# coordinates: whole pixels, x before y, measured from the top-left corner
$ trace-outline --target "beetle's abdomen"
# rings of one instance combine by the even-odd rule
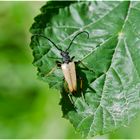
[[[73,92],[77,90],[77,81],[76,76],[75,63],[73,62],[69,62],[68,64],[66,63],[62,64],[61,66],[64,76],[69,88],[70,92]]]

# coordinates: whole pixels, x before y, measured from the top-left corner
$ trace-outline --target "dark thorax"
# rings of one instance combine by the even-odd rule
[[[71,59],[68,52],[62,51],[61,50],[62,61],[63,63],[67,63],[67,65],[70,61],[71,63]]]

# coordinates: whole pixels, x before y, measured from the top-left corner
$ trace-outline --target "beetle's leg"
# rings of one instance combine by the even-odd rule
[[[74,102],[71,96],[73,95],[70,93],[68,93],[68,97],[69,97],[71,103],[74,105]]]
[[[72,62],[75,57],[74,55],[71,59]]]
[[[55,61],[58,67],[60,67],[62,63],[59,61],[57,61],[61,59],[61,58],[49,57],[48,58],[56,59],[56,61]]]
[[[61,67],[61,63],[62,64],[60,61],[56,61],[57,66],[60,67]]]
[[[81,96],[83,100],[84,102],[85,100],[82,89],[83,89],[83,81],[81,77],[79,78],[80,80],[80,90]]]
[[[88,68],[82,61],[78,61],[74,63],[79,64],[80,64],[84,67],[88,69]]]
[[[66,82],[64,78],[65,83],[64,81],[64,88],[65,90],[68,94],[69,99],[72,104],[74,105],[74,100],[73,102],[72,95],[73,97],[72,92],[71,94],[69,90]]]
[[[83,81],[81,77],[80,78],[80,90],[82,90],[83,86]]]
[[[47,74],[44,75],[47,76],[48,76],[56,70],[57,66],[56,64]]]
[[[82,61],[74,62],[77,64],[81,64],[85,69],[90,71],[94,73],[95,73],[95,71],[87,67]]]

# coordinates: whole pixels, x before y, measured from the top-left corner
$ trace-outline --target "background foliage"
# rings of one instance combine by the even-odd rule
[[[29,47],[30,38],[29,29],[33,21],[33,17],[39,13],[39,9],[45,2],[0,2],[0,66],[0,138],[80,138],[79,134],[75,134],[73,127],[69,123],[69,122],[62,118],[61,109],[58,105],[60,98],[60,94],[55,90],[49,89],[47,85],[40,81],[36,79],[36,70],[31,64],[33,59],[31,53],[32,53]],[[133,121],[129,127],[121,129],[109,135],[102,136],[104,138],[140,138],[139,129],[140,131],[140,117],[138,117],[137,120]]]

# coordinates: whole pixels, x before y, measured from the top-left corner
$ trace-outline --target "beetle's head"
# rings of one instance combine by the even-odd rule
[[[69,52],[63,51],[61,51],[61,56],[63,57],[67,57],[69,54]]]
[[[61,51],[61,55],[62,57],[63,63],[69,63],[71,60],[69,54],[69,52],[65,51]]]

